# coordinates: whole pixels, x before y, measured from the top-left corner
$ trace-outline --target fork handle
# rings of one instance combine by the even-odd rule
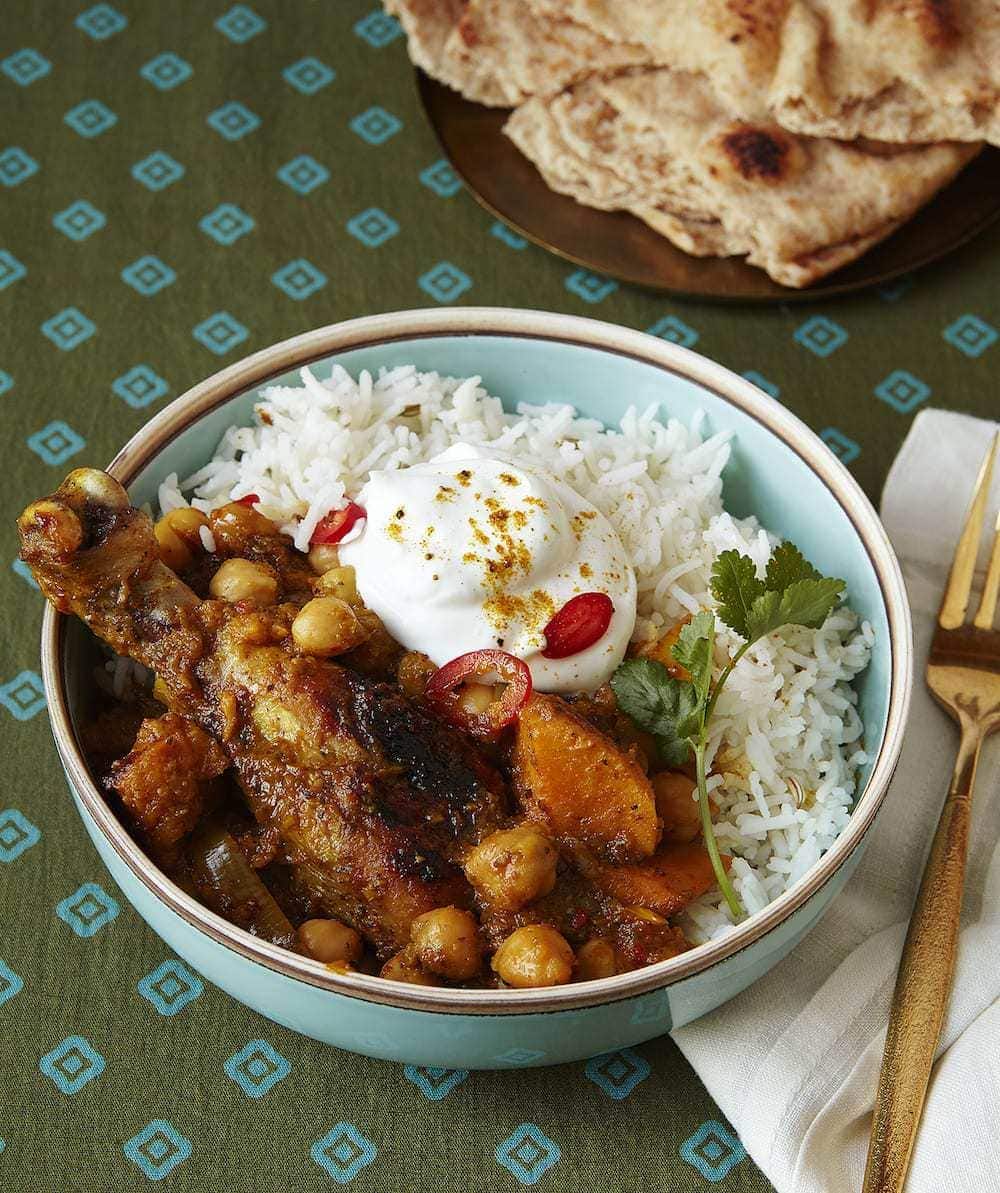
[[[965,873],[973,788],[982,735],[976,724],[963,719],[961,742],[951,785],[939,820],[908,929],[894,991],[877,1093],[862,1193],[902,1193],[954,974]]]

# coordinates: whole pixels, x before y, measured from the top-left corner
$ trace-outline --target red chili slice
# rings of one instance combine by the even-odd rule
[[[259,495],[255,493],[250,493],[236,500],[236,504],[239,504],[251,508],[260,501]]]
[[[310,540],[310,545],[334,544],[342,541],[356,524],[367,517],[365,509],[353,502],[349,502],[344,508],[329,512],[317,525]]]
[[[425,690],[426,699],[436,706],[442,715],[471,734],[481,737],[494,737],[515,720],[520,710],[531,696],[532,683],[530,670],[524,662],[507,652],[497,649],[482,649],[464,654],[443,665],[431,677]],[[457,690],[463,682],[495,674],[507,685],[501,696],[483,713],[470,713],[459,704]]]
[[[577,654],[597,642],[607,630],[615,608],[611,600],[605,593],[591,592],[575,596],[559,610],[545,627],[546,648],[542,653],[543,657],[553,659],[565,658]]]

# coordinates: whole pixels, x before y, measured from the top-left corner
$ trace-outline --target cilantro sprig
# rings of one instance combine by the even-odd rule
[[[819,628],[836,605],[846,586],[844,581],[822,576],[792,543],[785,541],[774,550],[762,581],[751,558],[733,549],[722,553],[712,566],[711,589],[717,612],[701,611],[683,626],[671,651],[674,662],[684,668],[689,678],[673,677],[662,663],[645,657],[623,661],[610,681],[619,705],[637,726],[654,736],[663,762],[670,766],[682,766],[694,755],[703,836],[719,885],[735,919],[744,913],[723,865],[715,837],[706,784],[706,755],[709,724],[722,690],[739,661],[758,640],[788,625]],[[713,682],[716,616],[744,640]]]

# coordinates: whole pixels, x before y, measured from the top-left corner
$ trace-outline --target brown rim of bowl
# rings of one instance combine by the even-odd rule
[[[360,974],[336,974],[317,962],[251,936],[197,903],[153,865],[116,817],[93,782],[73,729],[63,678],[63,629],[67,620],[48,606],[43,621],[41,644],[43,676],[56,746],[78,797],[106,839],[135,877],[176,915],[218,943],[281,974],[342,995],[413,1010],[487,1015],[553,1012],[615,1002],[671,986],[737,954],[776,928],[831,879],[863,838],[881,803],[900,751],[912,685],[910,616],[899,565],[876,513],[855,480],[816,435],[795,416],[743,378],[689,350],[636,331],[580,317],[514,309],[468,308],[419,310],[368,316],[311,331],[264,349],[224,369],[177,398],[138,432],[115,457],[108,469],[126,486],[177,433],[226,401],[290,369],[346,351],[404,340],[450,336],[498,336],[557,341],[627,356],[695,382],[766,427],[807,464],[831,492],[860,536],[881,588],[890,628],[891,673],[888,716],[873,770],[846,827],[828,852],[788,891],[725,936],[648,967],[588,983],[531,990],[475,990],[413,986]]]

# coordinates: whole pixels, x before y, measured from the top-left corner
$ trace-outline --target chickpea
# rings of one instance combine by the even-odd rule
[[[202,545],[200,533],[201,528],[208,526],[208,518],[201,511],[191,507],[181,507],[168,512],[162,519],[170,528],[191,549],[201,549]]]
[[[154,530],[160,560],[168,567],[177,573],[190,566],[193,560],[193,555],[184,539],[178,534],[164,517],[155,523]]]
[[[277,578],[272,568],[265,564],[241,558],[233,558],[225,560],[210,581],[209,589],[211,596],[228,602],[247,601],[259,606],[276,603],[278,591]]]
[[[303,653],[321,657],[329,657],[341,654],[359,645],[366,638],[367,634],[354,611],[346,602],[331,596],[315,597],[307,602],[297,614],[292,624],[292,637],[296,647]]]
[[[577,950],[577,980],[592,980],[613,976],[617,971],[615,952],[611,944],[602,938],[595,938],[588,941]]]
[[[680,843],[692,842],[701,832],[700,808],[692,797],[697,785],[687,775],[676,771],[666,771],[653,776],[652,781],[657,813],[663,822],[665,838]]]
[[[469,912],[451,906],[431,910],[416,918],[411,927],[411,941],[416,958],[423,968],[453,981],[469,980],[479,972],[482,962],[482,946],[477,922]]]
[[[387,979],[425,986],[435,986],[441,984],[420,967],[411,947],[407,947],[388,960],[383,966],[380,972],[380,976]]]
[[[335,597],[350,604],[357,603],[359,599],[356,585],[355,572],[354,568],[349,566],[334,566],[321,575],[315,583],[315,591],[321,595]],[[310,551],[310,562],[312,556]]]
[[[297,942],[308,955],[321,962],[354,964],[361,958],[363,951],[363,943],[359,934],[353,929],[335,919],[310,919],[301,924],[297,931]]]
[[[232,502],[210,512],[210,526],[218,548],[224,552],[237,552],[244,549],[248,540],[256,536],[273,536],[276,532],[276,524],[255,509],[237,502]]]
[[[543,987],[567,983],[571,978],[575,959],[572,948],[561,934],[549,925],[535,924],[518,928],[506,938],[492,958],[492,968],[507,985],[518,988]]]
[[[524,824],[511,829],[496,831],[488,836],[467,855],[464,868],[468,880],[488,903],[513,911],[551,892],[555,885],[558,852],[553,842],[537,827]]]
[[[310,548],[308,555],[308,562],[317,576],[321,576],[339,565],[339,553],[336,544],[320,544]]]
[[[399,662],[397,670],[397,681],[404,694],[412,698],[421,698],[424,694],[427,683],[436,670],[434,663],[424,654],[420,652],[412,651],[404,654]]]

